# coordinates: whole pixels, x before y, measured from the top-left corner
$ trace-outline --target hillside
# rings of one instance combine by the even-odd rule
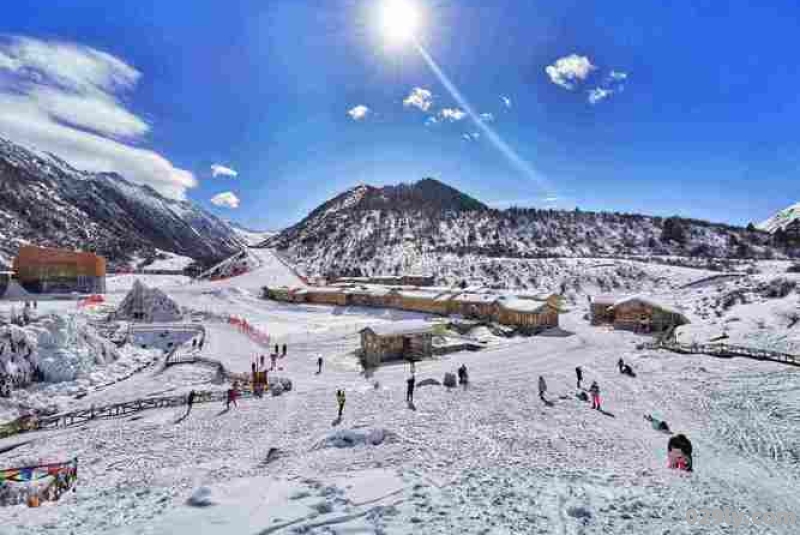
[[[770,218],[758,225],[759,229],[772,233],[783,230],[792,223],[797,220],[800,220],[800,203],[797,203],[779,212]]]
[[[368,274],[407,271],[428,271],[443,277],[442,265],[460,261],[464,268],[498,258],[531,259],[553,257],[658,256],[690,256],[704,258],[741,258],[782,256],[771,244],[769,233],[688,219],[627,214],[511,208],[506,210],[495,210],[433,179],[427,179],[415,184],[383,187],[360,186],[343,193],[322,205],[296,225],[267,240],[264,245],[278,248],[309,275]]]
[[[21,243],[95,250],[113,262],[126,261],[134,257],[145,258],[155,255],[157,249],[192,258],[203,263],[209,263],[233,254],[241,248],[241,239],[225,222],[187,202],[165,198],[150,187],[133,184],[116,173],[89,173],[77,170],[53,155],[41,155],[0,137],[0,264],[9,263]]]

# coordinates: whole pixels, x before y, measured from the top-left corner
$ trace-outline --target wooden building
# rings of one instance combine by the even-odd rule
[[[613,324],[615,329],[627,330],[641,333],[662,332],[670,328],[688,324],[689,320],[681,312],[641,296],[632,296],[615,300],[609,305],[610,298],[596,299],[592,302],[592,325],[607,324]]]
[[[592,298],[590,304],[590,314],[591,324],[596,326],[599,325],[613,323],[613,316],[611,309],[619,298],[608,296],[598,296]]]
[[[33,293],[105,293],[106,262],[104,258],[91,253],[23,245],[13,263],[13,269],[20,284],[27,291]]]
[[[431,292],[427,292],[408,290],[397,292],[399,299],[399,308],[403,310],[442,315],[446,317],[449,313],[449,301],[437,300],[438,295]]]
[[[408,321],[370,327],[361,330],[361,349],[364,366],[368,368],[373,368],[378,366],[383,362],[402,359],[411,360],[419,360],[433,355],[433,334],[435,325],[421,320]]]
[[[557,300],[550,298],[538,300],[528,299],[511,298],[498,301],[499,311],[496,321],[503,325],[515,326],[528,333],[533,334],[559,326],[559,305]]]
[[[466,293],[461,293],[452,297],[449,301],[449,306],[450,314],[457,314],[467,319],[484,320],[491,320],[499,316],[499,305],[497,304],[498,296],[494,294]]]
[[[367,287],[359,287],[355,288],[345,288],[344,292],[347,296],[347,300],[349,304],[354,306],[377,307],[387,307],[388,300],[387,297],[391,292],[388,288],[378,287],[369,288]]]
[[[327,287],[313,288],[304,289],[305,302],[313,304],[323,304],[344,306],[348,304],[347,299],[347,295],[342,288]]]

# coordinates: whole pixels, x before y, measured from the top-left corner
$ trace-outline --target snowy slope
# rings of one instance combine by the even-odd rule
[[[246,228],[233,222],[228,222],[231,227],[247,246],[254,246],[262,243],[276,234],[276,232],[268,231],[259,231]]]
[[[88,173],[77,170],[55,156],[35,153],[0,137],[0,256],[13,256],[21,243],[97,250],[113,262],[128,260],[133,254],[145,259],[159,249],[206,262],[211,262],[228,256],[240,248],[241,240],[225,222],[187,202],[165,198],[149,187],[136,185],[113,173]]]
[[[779,212],[770,218],[758,225],[760,229],[768,232],[773,233],[779,229],[784,229],[791,223],[796,220],[800,219],[800,202]]]

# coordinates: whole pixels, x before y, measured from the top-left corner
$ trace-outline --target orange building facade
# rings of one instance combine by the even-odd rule
[[[27,291],[35,293],[105,293],[106,262],[103,257],[90,253],[24,245],[20,247],[19,253],[14,262],[13,268],[19,282]]]

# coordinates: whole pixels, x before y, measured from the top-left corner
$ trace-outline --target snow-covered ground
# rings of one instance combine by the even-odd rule
[[[470,388],[418,387],[413,409],[404,402],[407,365],[386,365],[367,377],[358,370],[351,352],[358,346],[358,329],[370,324],[419,318],[423,315],[363,308],[281,304],[258,299],[260,286],[300,283],[270,251],[262,250],[259,270],[225,281],[186,284],[165,282],[159,286],[182,306],[207,316],[238,315],[290,347],[280,374],[292,379],[295,389],[279,397],[241,400],[237,409],[201,403],[181,422],[185,408],[162,409],[52,432],[39,432],[0,441],[0,449],[24,443],[0,454],[2,468],[79,456],[78,492],[38,508],[9,507],[0,533],[12,535],[54,533],[164,534],[375,533],[403,534],[498,533],[636,534],[797,533],[797,526],[694,526],[686,522],[686,509],[727,507],[750,512],[800,510],[800,369],[764,362],[636,350],[645,337],[588,325],[586,295],[601,291],[589,282],[575,292],[560,323],[570,335],[493,340],[485,351],[454,354],[417,364],[417,380],[438,379],[465,363],[470,370]],[[800,328],[781,323],[785,310],[798,302],[798,291],[772,298],[763,286],[780,277],[797,279],[765,264],[762,273],[692,285],[714,273],[663,266],[644,266],[645,278],[623,267],[620,291],[642,292],[682,309],[694,323],[678,336],[713,337],[719,329],[746,340],[753,331],[788,336]],[[212,367],[184,364],[164,370],[155,367],[77,400],[64,400],[64,409],[198,389],[220,389]],[[205,321],[208,338],[202,355],[222,361],[232,371],[247,372],[253,355],[270,353],[239,331],[219,321]],[[644,414],[663,416],[674,431],[687,433],[695,447],[695,473],[688,475],[665,468],[667,435],[652,430]],[[599,381],[606,413],[594,411],[576,397],[574,367],[583,366],[587,382]],[[347,391],[344,419],[336,421],[335,391]],[[549,406],[540,402],[535,386],[540,374],[547,379]],[[620,356],[633,365],[638,377],[621,376],[615,368]],[[747,299],[725,308],[719,302],[733,290],[741,290]],[[122,290],[107,297],[112,305],[124,299]],[[318,355],[324,358],[323,374],[315,374]]]

